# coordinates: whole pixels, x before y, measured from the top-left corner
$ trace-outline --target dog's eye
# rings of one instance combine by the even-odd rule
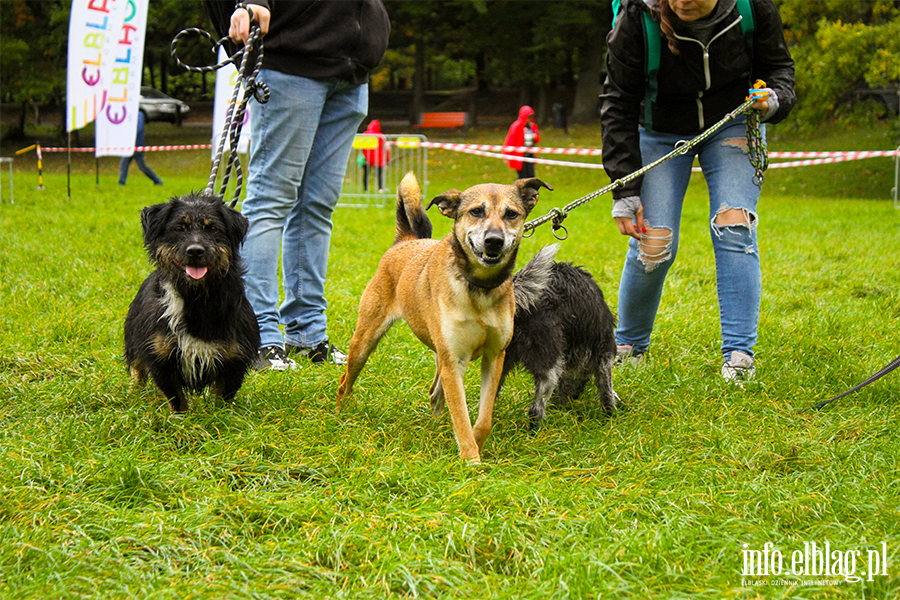
[[[186,226],[183,224],[179,223],[174,226],[174,230],[177,232],[183,232],[186,230]]]
[[[484,207],[479,206],[472,209],[469,212],[470,215],[475,218],[483,218],[485,215],[485,211]]]
[[[504,214],[504,219],[510,221],[517,219],[520,215],[517,211],[511,209],[507,209]]]

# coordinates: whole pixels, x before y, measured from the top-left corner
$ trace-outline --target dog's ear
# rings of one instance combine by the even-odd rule
[[[451,189],[432,199],[426,210],[436,204],[443,215],[452,219],[455,219],[457,214],[457,209],[461,200],[460,192],[455,189]]]
[[[553,188],[538,178],[530,178],[526,179],[519,179],[513,184],[517,187],[519,195],[525,206],[527,211],[530,212],[538,201],[540,188],[543,187],[552,191]]]
[[[243,241],[248,231],[249,225],[248,219],[242,214],[224,203],[220,203],[221,209],[222,217],[226,225],[226,232],[233,252],[238,252]]]
[[[141,222],[144,241],[144,245],[149,248],[160,236],[169,218],[173,206],[172,202],[168,202],[145,207],[141,212]]]

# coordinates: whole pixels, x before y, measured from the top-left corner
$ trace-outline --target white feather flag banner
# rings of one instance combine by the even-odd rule
[[[127,0],[123,23],[111,49],[113,56],[111,75],[105,90],[106,102],[97,115],[96,126],[96,156],[129,156],[134,153],[140,97],[147,18],[149,0]]]
[[[123,25],[127,0],[73,0],[71,7],[67,59],[67,132],[77,130],[94,121],[98,113],[105,105],[107,98],[107,86],[111,79],[114,58],[113,47]]]

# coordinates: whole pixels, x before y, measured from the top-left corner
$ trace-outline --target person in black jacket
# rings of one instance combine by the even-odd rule
[[[249,106],[251,134],[248,188],[241,212],[249,219],[249,231],[242,250],[248,296],[260,326],[261,348],[254,368],[282,370],[297,368],[293,357],[302,356],[316,362],[344,363],[347,357],[328,341],[324,288],[332,228],[332,212],[338,200],[354,136],[368,109],[368,74],[380,62],[387,46],[391,23],[381,0],[314,1],[250,0],[245,5],[231,3],[229,37],[236,42],[248,42],[251,14],[263,34],[263,64],[257,79],[269,86],[270,98],[264,105],[253,100]],[[220,2],[207,2],[213,21],[223,11]],[[279,307],[279,253],[281,257],[284,299]]]
[[[772,0],[750,0],[753,22],[752,34],[741,31],[743,18],[735,0],[625,0],[608,37],[607,77],[603,88],[601,114],[604,168],[615,181],[670,153],[678,142],[697,136],[744,102],[752,83],[761,78],[767,85],[753,106],[764,122],[775,123],[785,118],[794,104],[794,65],[784,38],[781,18]],[[757,336],[761,290],[761,272],[757,236],[759,187],[753,183],[754,169],[748,158],[745,119],[743,115],[687,152],[658,166],[613,192],[613,215],[621,234],[631,236],[620,285],[616,336],[620,358],[639,361],[647,351],[666,275],[677,253],[682,205],[694,159],[698,158],[709,188],[711,237],[715,254],[723,356],[722,374],[726,379],[741,381],[755,377],[754,348]],[[659,26],[659,67],[655,78],[647,76],[645,35],[655,35],[643,22],[647,12]]]

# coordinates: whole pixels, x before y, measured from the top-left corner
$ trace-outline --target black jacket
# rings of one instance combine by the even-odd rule
[[[661,40],[657,99],[651,107],[652,130],[684,135],[686,140],[715,124],[744,101],[753,82],[760,78],[778,95],[779,109],[767,121],[775,124],[786,117],[795,103],[794,82],[794,64],[784,39],[781,17],[772,0],[752,0],[754,23],[752,57],[740,27],[740,15],[733,0],[719,0],[719,5],[707,23],[696,22],[675,33],[690,39],[679,41],[680,56],[671,53],[665,38]],[[604,168],[613,181],[642,168],[638,124],[644,125],[644,104],[647,83],[643,13],[650,10],[643,0],[624,0],[622,8],[608,37],[607,76],[603,89],[601,115]],[[641,180],[637,179],[613,191],[614,199],[640,195]],[[708,56],[704,61],[704,47]]]
[[[264,39],[263,68],[312,79],[324,79],[337,78],[360,84],[367,82],[369,73],[381,60],[387,48],[391,25],[382,0],[248,0],[251,10],[253,4],[265,6],[271,10],[270,28]],[[208,11],[220,36],[227,36],[230,17],[235,7],[235,1],[206,0]]]

